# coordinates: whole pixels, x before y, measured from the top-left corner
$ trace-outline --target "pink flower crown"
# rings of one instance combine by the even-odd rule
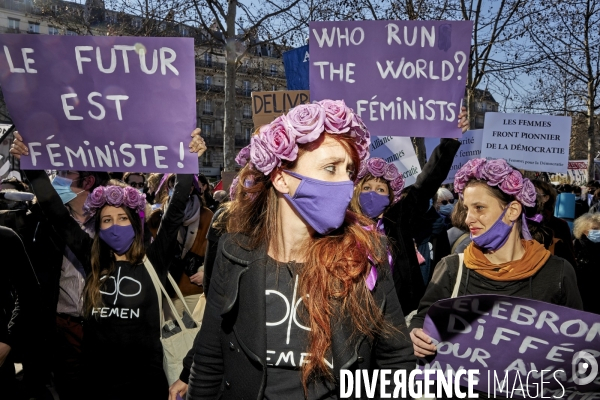
[[[527,207],[533,207],[536,203],[536,192],[533,183],[528,179],[523,177],[521,173],[512,167],[503,159],[486,160],[485,158],[470,159],[456,174],[454,180],[454,190],[462,198],[464,189],[468,181],[472,179],[482,180],[486,181],[489,186],[496,186],[505,193],[514,196],[516,200]]]
[[[91,216],[95,215],[97,211],[106,205],[117,207],[121,207],[124,206],[132,209],[138,213],[145,211],[146,199],[145,201],[146,195],[131,187],[112,186],[98,186],[87,198],[83,207],[84,213]]]
[[[250,145],[242,149],[236,158],[236,162],[242,166],[250,162],[253,167],[268,176],[275,168],[281,166],[282,160],[294,161],[298,154],[298,145],[312,142],[316,140],[325,132],[332,134],[346,134],[355,138],[361,160],[368,158],[370,142],[370,134],[359,116],[354,113],[352,109],[348,108],[343,101],[325,100],[309,104],[300,105],[292,109],[285,115],[280,116],[269,124],[261,127],[256,135],[252,136]]]
[[[403,177],[399,172],[396,166],[392,163],[387,163],[384,159],[375,157],[367,160],[362,160],[357,178],[360,179],[364,177],[368,173],[377,178],[382,178],[388,181],[391,188],[394,194],[394,199],[393,203],[396,203],[399,199],[402,191],[405,185],[405,181]]]

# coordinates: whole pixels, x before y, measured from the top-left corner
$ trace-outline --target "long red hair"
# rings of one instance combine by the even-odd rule
[[[332,334],[332,322],[350,315],[352,323],[352,338],[361,333],[372,339],[377,335],[390,334],[395,329],[385,322],[383,315],[365,284],[365,279],[369,273],[372,264],[381,265],[386,256],[384,238],[374,231],[362,228],[372,224],[371,220],[357,213],[347,210],[343,225],[332,233],[324,236],[317,234],[302,246],[305,250],[305,263],[299,273],[300,293],[306,295],[304,302],[308,315],[304,318],[309,327],[309,344],[310,362],[302,365],[302,381],[306,393],[309,380],[316,377],[334,378],[325,361],[331,348]],[[274,243],[278,236],[277,211],[278,197],[269,177],[247,164],[239,173],[239,184],[236,190],[236,199],[230,207],[227,229],[231,233],[242,233],[250,239],[249,246],[253,248]],[[360,160],[354,139],[346,135],[324,133],[318,141],[299,145],[298,159],[305,153],[319,146],[326,136],[335,140],[346,149],[357,171]],[[295,162],[284,162],[280,168],[294,170]],[[243,185],[247,181],[253,185]]]

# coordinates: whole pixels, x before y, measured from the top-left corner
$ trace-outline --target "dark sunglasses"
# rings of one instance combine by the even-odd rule
[[[453,204],[454,204],[454,199],[449,199],[451,200],[442,200],[441,203],[443,205],[447,205],[448,203]]]

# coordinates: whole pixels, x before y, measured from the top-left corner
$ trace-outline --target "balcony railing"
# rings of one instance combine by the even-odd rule
[[[207,92],[220,93],[224,92],[224,86],[220,85],[215,85],[198,82],[196,84],[196,90],[198,91]]]
[[[212,61],[201,59],[196,59],[195,62],[196,67],[209,68],[221,70],[225,70],[225,64],[223,63]]]
[[[224,140],[222,135],[215,135],[213,136],[205,137],[204,140],[207,146],[223,146]]]
[[[211,116],[215,113],[212,111],[206,111],[206,110],[201,113],[204,115],[209,115]]]
[[[238,147],[244,147],[250,144],[250,140],[249,139],[241,138],[236,138],[235,141],[235,146]]]

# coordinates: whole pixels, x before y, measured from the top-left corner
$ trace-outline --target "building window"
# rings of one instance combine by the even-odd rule
[[[212,54],[209,53],[205,53],[204,56],[204,60],[207,67],[208,65],[208,67],[212,66]]]
[[[8,18],[8,28],[14,31],[18,32],[19,30],[20,20],[18,19]]]
[[[67,36],[77,36],[78,34],[76,32],[69,30],[67,30],[66,33]]]
[[[210,88],[212,84],[212,76],[205,76],[204,79],[205,90],[210,90]]]
[[[475,126],[476,124],[475,128],[478,129],[483,128],[484,124],[484,117],[480,115],[476,117]]]
[[[278,70],[277,65],[273,64],[272,64],[270,68],[271,77],[272,76],[276,76],[278,74]]]
[[[251,82],[247,80],[244,80],[243,83],[243,92],[245,96],[250,96],[251,90]]]
[[[243,110],[243,118],[251,118],[252,116],[252,112],[251,107],[249,104],[245,104]]]
[[[203,123],[202,126],[202,135],[208,137],[210,137],[212,133],[212,124],[208,123]]]
[[[204,102],[204,114],[212,115],[213,114],[212,109],[212,101],[208,99],[207,98]]]
[[[48,29],[48,34],[51,35],[58,35],[60,34],[58,29],[55,27],[50,26]]]
[[[278,85],[274,84],[273,83],[271,91],[272,90],[273,91],[277,91],[278,89],[277,90],[277,86]]]
[[[477,102],[476,101],[475,106],[476,111],[480,112],[483,111],[483,103],[481,102]]]
[[[40,25],[39,23],[29,22],[28,32],[30,33],[34,33],[39,34],[40,32]]]
[[[252,128],[250,127],[245,127],[244,130],[245,137],[246,141],[249,141],[252,134]]]

